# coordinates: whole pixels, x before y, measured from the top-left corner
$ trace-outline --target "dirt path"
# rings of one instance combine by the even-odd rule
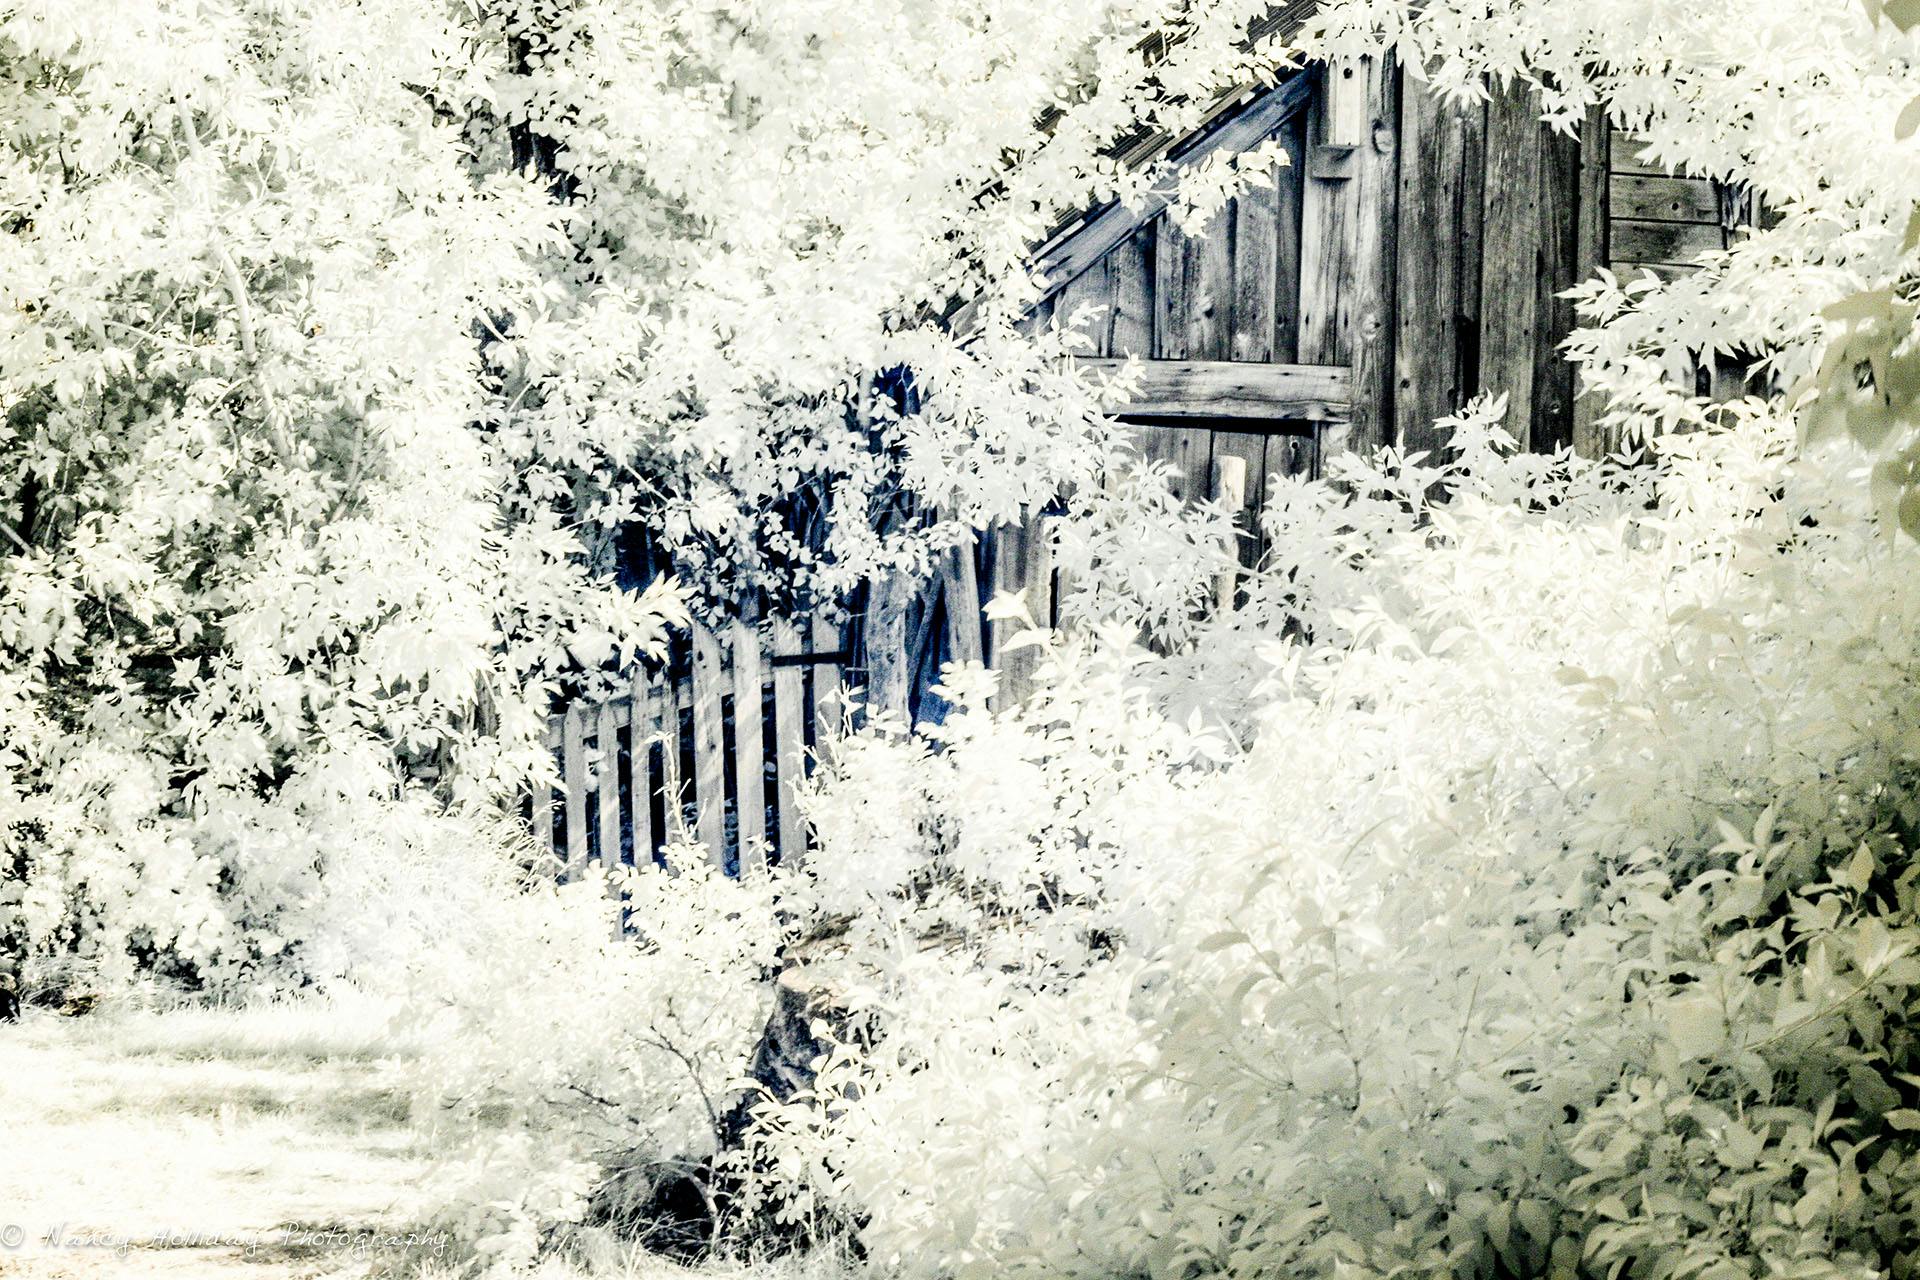
[[[426,1159],[414,1146],[395,1065],[370,1044],[342,1046],[281,1020],[264,1028],[247,1014],[64,1018],[33,1013],[20,1025],[0,1025],[0,1276],[72,1280],[151,1276],[222,1280],[297,1280],[342,1274],[370,1278],[413,1271],[446,1246],[417,1232]]]

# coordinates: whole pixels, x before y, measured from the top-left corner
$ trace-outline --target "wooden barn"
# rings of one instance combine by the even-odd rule
[[[1188,165],[1279,138],[1290,160],[1267,187],[1230,202],[1200,237],[1182,234],[1159,201],[1091,210],[1047,240],[1036,259],[1051,288],[1030,320],[1040,325],[1095,304],[1094,361],[1145,360],[1145,379],[1131,403],[1115,407],[1147,455],[1173,464],[1186,497],[1216,496],[1241,510],[1245,562],[1262,554],[1256,517],[1269,475],[1316,474],[1337,449],[1436,446],[1433,422],[1484,390],[1509,394],[1509,428],[1528,448],[1597,450],[1593,408],[1577,399],[1573,368],[1557,353],[1575,318],[1561,293],[1602,266],[1672,275],[1734,233],[1747,211],[1712,183],[1652,170],[1598,118],[1572,138],[1543,127],[1527,90],[1514,88],[1465,109],[1440,102],[1388,58],[1309,66],[1280,84],[1221,101],[1204,128],[1184,139],[1142,139],[1123,159]],[[1021,590],[1037,618],[1050,616],[1055,586],[1043,518],[1022,525],[993,530],[905,600],[855,610],[849,623],[702,626],[665,676],[636,675],[630,694],[556,716],[551,738],[562,772],[550,805],[534,805],[534,830],[571,872],[594,860],[646,863],[673,832],[687,831],[728,869],[805,854],[794,789],[840,724],[848,687],[914,714],[938,713],[938,700],[921,696],[944,660],[979,660],[997,668],[1016,695],[1030,678],[1031,655],[1002,652],[1008,624],[982,621],[986,598]]]
[[[1597,117],[1573,138],[1541,125],[1531,93],[1517,85],[1467,109],[1446,105],[1388,59],[1312,66],[1279,87],[1226,103],[1209,129],[1170,148],[1175,164],[1195,164],[1214,151],[1280,139],[1292,163],[1275,171],[1275,185],[1234,200],[1198,238],[1183,234],[1157,201],[1133,211],[1115,205],[1063,229],[1038,254],[1053,289],[1036,320],[1068,316],[1087,303],[1106,308],[1091,330],[1097,358],[1146,360],[1145,383],[1124,412],[1147,455],[1173,463],[1191,496],[1211,492],[1221,459],[1244,462],[1247,560],[1259,555],[1257,512],[1265,476],[1315,472],[1330,451],[1395,443],[1412,450],[1437,445],[1432,423],[1483,390],[1508,393],[1511,430],[1529,448],[1599,450],[1593,400],[1576,398],[1575,371],[1557,349],[1576,325],[1572,304],[1559,295],[1606,265],[1624,274],[1686,272],[1700,251],[1722,248],[1748,211],[1713,182],[1656,171]]]

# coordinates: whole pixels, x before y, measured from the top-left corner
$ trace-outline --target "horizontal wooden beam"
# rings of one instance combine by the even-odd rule
[[[1666,282],[1682,279],[1699,271],[1698,265],[1650,263],[1615,260],[1609,264],[1611,270],[1623,281],[1633,281],[1649,274],[1661,281]]]
[[[1241,419],[1243,430],[1258,430],[1258,422],[1348,422],[1352,414],[1352,375],[1349,367],[1257,363],[1253,362],[1142,360],[1142,375],[1130,400],[1112,407],[1116,413],[1136,417]],[[1108,376],[1116,375],[1126,362],[1119,359],[1080,359],[1080,365]]]
[[[1725,236],[1721,227],[1713,224],[1613,219],[1610,229],[1610,250],[1613,258],[1622,261],[1690,265],[1703,253],[1725,248]]]
[[[1611,218],[1671,222],[1720,224],[1720,203],[1712,181],[1704,179],[1647,175],[1619,174],[1611,178],[1609,209]]]
[[[1610,161],[1612,172],[1622,174],[1673,176],[1674,171],[1668,167],[1641,157],[1641,149],[1645,144],[1643,139],[1615,130],[1612,134]]]

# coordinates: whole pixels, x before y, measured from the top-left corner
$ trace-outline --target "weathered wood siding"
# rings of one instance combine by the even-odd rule
[[[1439,442],[1433,424],[1484,391],[1508,394],[1510,427],[1526,447],[1551,450],[1574,441],[1584,408],[1576,408],[1575,373],[1558,351],[1576,319],[1562,293],[1609,261],[1609,220],[1630,204],[1651,228],[1673,226],[1656,187],[1625,185],[1609,170],[1609,141],[1602,121],[1568,137],[1540,123],[1533,93],[1516,85],[1466,108],[1441,101],[1390,61],[1361,60],[1312,68],[1289,100],[1299,103],[1266,133],[1282,142],[1291,162],[1275,171],[1275,185],[1233,201],[1200,236],[1187,236],[1163,212],[1121,238],[1110,215],[1089,221],[1088,242],[1069,237],[1043,255],[1076,271],[1034,316],[1040,324],[1087,320],[1091,356],[1170,362],[1151,373],[1135,418],[1143,454],[1172,465],[1190,497],[1208,493],[1216,458],[1241,457],[1250,471],[1244,502],[1250,527],[1273,471],[1318,471],[1331,451],[1390,443],[1425,450]],[[1318,370],[1341,370],[1348,391],[1344,407],[1312,411],[1276,392],[1268,407],[1221,398],[1212,411],[1191,396],[1166,409],[1168,385],[1235,387],[1249,381],[1212,367],[1220,364],[1303,366],[1302,385]],[[1654,230],[1655,255],[1676,252],[1689,233]],[[1705,206],[1689,191],[1680,210],[1695,215]]]
[[[1139,402],[1128,412],[1143,456],[1174,468],[1176,490],[1190,498],[1209,496],[1216,458],[1242,458],[1250,481],[1241,500],[1249,563],[1259,552],[1255,515],[1267,474],[1310,472],[1317,462],[1319,432],[1328,420],[1349,414],[1344,370],[1339,372],[1338,404],[1330,407],[1329,381],[1309,371],[1290,377],[1285,373],[1251,388],[1215,365],[1230,363],[1265,369],[1302,363],[1302,222],[1310,216],[1306,191],[1312,98],[1296,93],[1297,103],[1266,136],[1280,139],[1289,160],[1272,171],[1272,184],[1231,201],[1198,235],[1188,235],[1164,211],[1136,228],[1042,304],[1037,321],[1065,325],[1080,319],[1094,359],[1152,361]],[[1236,401],[1196,416],[1193,404]]]
[[[1574,439],[1574,371],[1557,352],[1575,321],[1571,303],[1559,296],[1602,263],[1595,223],[1604,213],[1594,156],[1605,140],[1592,124],[1573,139],[1540,124],[1533,94],[1519,85],[1495,92],[1491,101],[1462,107],[1441,101],[1409,78],[1402,93],[1394,411],[1397,439],[1407,449],[1434,449],[1441,441],[1432,424],[1481,392],[1505,392],[1509,398],[1509,428],[1526,447],[1544,450],[1563,446]]]
[[[1606,258],[1617,273],[1630,277],[1647,271],[1666,280],[1696,270],[1695,261],[1701,253],[1725,248],[1736,231],[1750,219],[1750,213],[1725,196],[1725,189],[1708,179],[1675,174],[1640,157],[1632,139],[1623,135],[1611,138],[1609,172],[1609,237]]]
[[[1150,363],[1139,402],[1127,410],[1144,457],[1168,464],[1184,497],[1209,496],[1222,460],[1239,459],[1248,481],[1233,492],[1243,512],[1248,561],[1260,554],[1256,517],[1269,475],[1317,473],[1328,451],[1390,441],[1398,79],[1392,62],[1364,59],[1311,70],[1219,127],[1224,132],[1251,118],[1265,131],[1236,139],[1243,146],[1273,137],[1289,160],[1272,173],[1272,184],[1231,201],[1205,228],[1190,236],[1162,211],[1120,236],[1116,211],[1096,216],[1040,256],[1073,272],[1033,316],[1034,323],[1081,324],[1093,359],[1137,357]],[[1236,375],[1235,368],[1272,370],[1271,374]]]

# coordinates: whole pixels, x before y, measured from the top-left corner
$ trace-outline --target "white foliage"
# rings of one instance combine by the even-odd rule
[[[1609,467],[1507,455],[1491,407],[1456,424],[1461,460],[1445,469],[1354,467],[1351,488],[1306,487],[1293,504],[1299,526],[1339,526],[1328,546],[1283,545],[1281,555],[1322,557],[1297,578],[1283,563],[1271,589],[1315,620],[1310,639],[1278,635],[1273,613],[1216,622],[1213,636],[1245,627],[1255,657],[1237,688],[1205,652],[1129,654],[1112,633],[1057,641],[1027,707],[992,713],[962,685],[938,753],[910,741],[866,741],[840,756],[840,776],[813,802],[825,843],[811,865],[862,864],[866,850],[836,837],[887,823],[890,781],[909,770],[924,798],[918,871],[904,877],[898,839],[875,883],[897,886],[842,929],[832,959],[808,961],[853,1016],[814,1097],[768,1112],[767,1138],[805,1203],[839,1207],[879,1263],[913,1275],[1572,1273],[1579,1257],[1656,1269],[1861,1275],[1896,1248],[1914,1146],[1901,1124],[1882,1129],[1911,1046],[1893,1024],[1920,978],[1913,880],[1900,841],[1914,807],[1907,713],[1920,634],[1920,548],[1891,540],[1869,516],[1846,453],[1792,460],[1778,419],[1664,449],[1655,471],[1624,478]],[[1709,1157],[1705,1134],[1752,1107],[1745,1143],[1770,1154],[1731,1202],[1711,1190],[1718,1175],[1657,1153],[1673,1142],[1710,1168],[1752,1169],[1759,1155]],[[1214,713],[1238,733],[1211,732],[1202,717],[1169,716],[1183,664],[1208,670]],[[1875,1132],[1871,1189],[1845,1181],[1857,1137]]]

